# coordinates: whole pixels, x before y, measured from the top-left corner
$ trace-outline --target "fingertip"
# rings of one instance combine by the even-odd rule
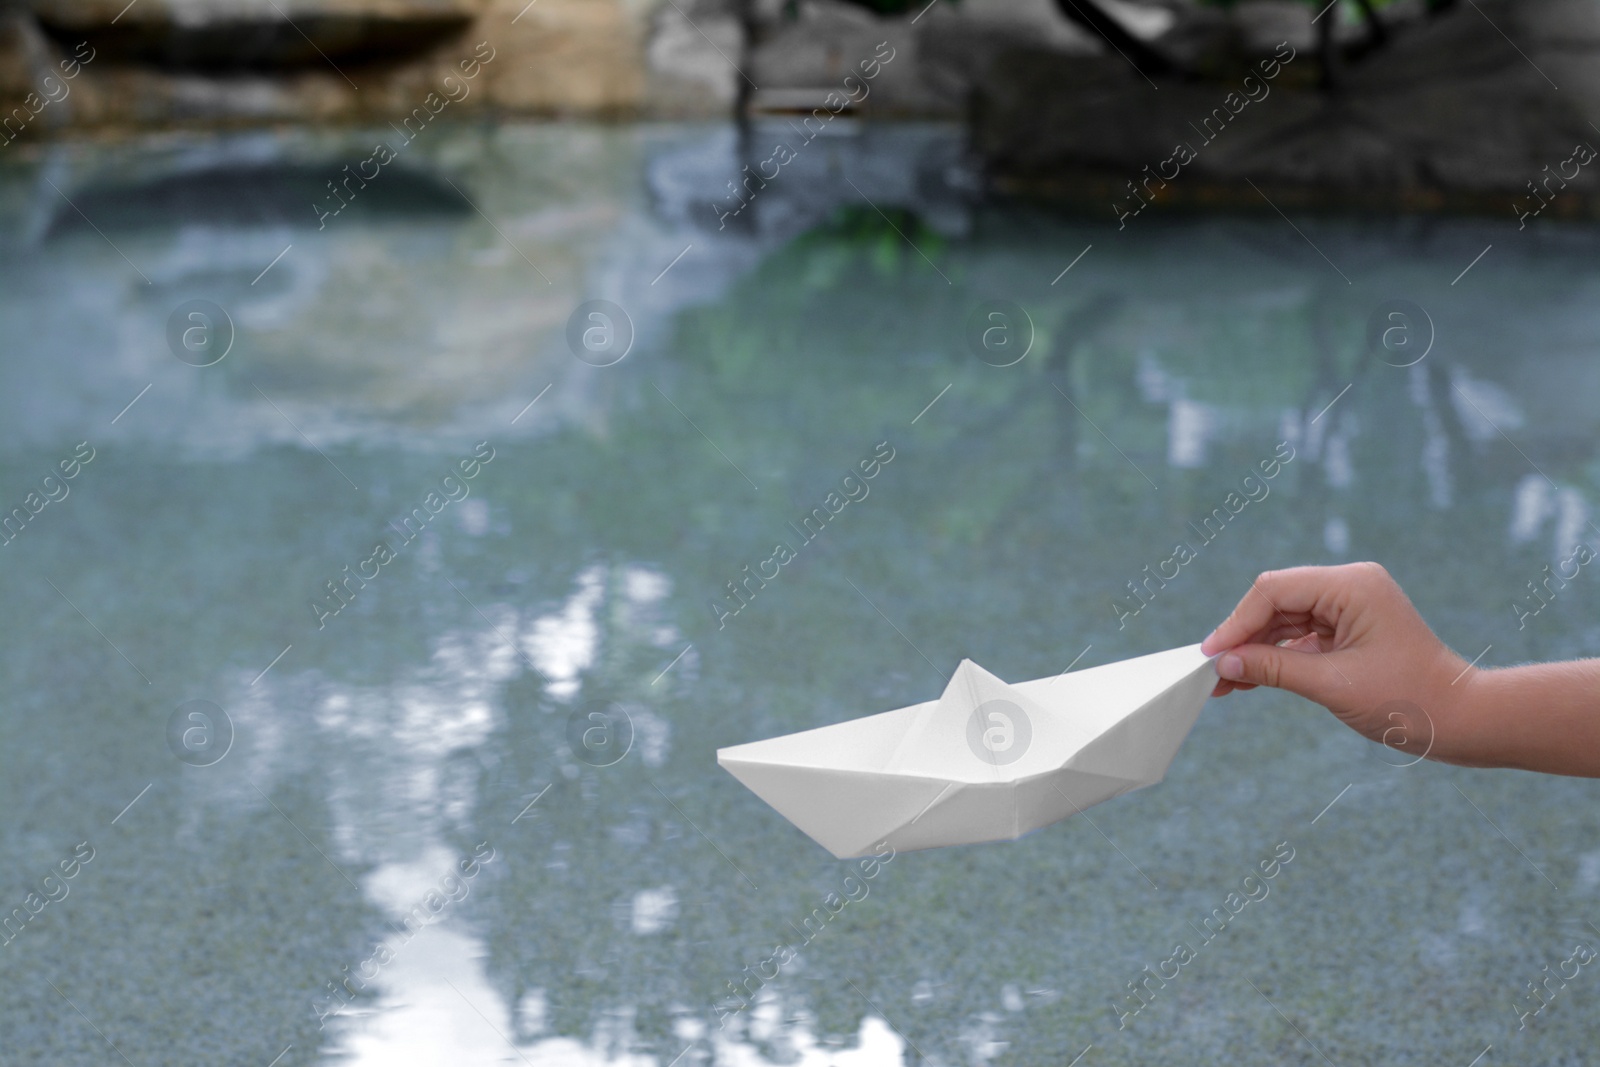
[[[1239,644],[1250,631],[1242,631],[1237,621],[1230,617],[1211,631],[1202,641],[1200,647],[1203,654],[1213,656]]]

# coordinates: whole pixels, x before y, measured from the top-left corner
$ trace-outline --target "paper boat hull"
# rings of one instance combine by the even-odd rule
[[[917,728],[939,727],[937,701],[718,751],[718,764],[839,859],[869,854],[883,841],[901,851],[1016,838],[1134,789],[1160,781],[1196,719],[1215,681],[1209,659],[1192,646],[1009,687],[1022,703],[1051,718],[1038,732],[1049,739],[1050,751],[1029,753],[1026,763],[1014,767],[960,757],[965,738],[918,736]],[[943,744],[947,750],[923,759],[920,747]],[[947,715],[941,732],[952,733]]]
[[[1135,782],[1080,772],[1063,771],[1028,781],[1010,784],[954,785],[920,817],[882,835],[881,840],[902,851],[1016,839],[1139,786]],[[870,844],[851,856],[871,851]]]
[[[892,779],[870,772],[788,766],[719,756],[719,763],[780,814],[839,859],[870,854],[878,842],[885,841],[901,827],[913,823],[921,811],[942,794],[946,784],[932,779]]]

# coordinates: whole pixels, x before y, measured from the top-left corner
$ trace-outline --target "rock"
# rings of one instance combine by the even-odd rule
[[[865,85],[866,96],[848,110],[881,115],[954,115],[954,103],[926,81],[920,57],[920,34],[909,18],[879,18],[858,5],[829,0],[805,0],[794,19],[778,19],[758,24],[751,56],[751,79],[762,88],[751,96],[752,110],[806,113],[823,106],[831,93],[861,95],[860,89],[846,87],[845,78],[854,76],[851,86],[862,85],[862,69],[876,71]]]
[[[539,0],[528,7],[528,0],[496,0],[474,26],[474,34],[493,41],[495,49],[508,58],[488,75],[488,101],[516,113],[548,115],[627,115],[639,107],[645,82],[643,55],[646,22],[611,0]]]
[[[1315,28],[1312,22],[1315,12],[1311,4],[1287,3],[1282,0],[1239,0],[1233,7],[1232,13],[1243,47],[1252,54],[1270,54],[1279,43],[1286,41],[1298,51],[1309,51],[1315,48]]]
[[[163,70],[230,74],[246,71],[276,71],[318,67],[326,63],[345,65],[402,61],[436,47],[441,39],[458,35],[472,20],[453,16],[417,21],[320,16],[298,20],[294,27],[283,21],[221,21],[193,27],[174,27],[157,24],[129,22],[113,27],[83,29],[51,20],[40,21],[46,33],[64,46],[82,39],[111,62],[143,64]]]
[[[664,115],[731,114],[742,90],[744,75],[736,65],[745,52],[743,28],[731,12],[699,11],[694,15],[671,5],[661,5],[654,14],[646,54],[653,114]]]
[[[1044,49],[1016,47],[996,55],[978,84],[973,142],[992,180],[1003,189],[1052,196],[1137,206],[1132,181],[1153,201],[1265,204],[1246,179],[1268,190],[1275,202],[1384,205],[1424,209],[1444,207],[1502,211],[1547,167],[1568,159],[1579,140],[1600,146],[1591,118],[1600,118],[1600,78],[1593,70],[1600,39],[1600,8],[1558,0],[1513,4],[1504,0],[1480,0],[1392,33],[1390,44],[1341,69],[1338,93],[1320,93],[1315,56],[1288,43],[1283,52],[1293,56],[1270,81],[1255,71],[1260,102],[1245,101],[1234,116],[1224,101],[1243,101],[1243,71],[1209,80],[1164,79],[1157,90],[1115,54],[1067,63]],[[1600,187],[1600,167],[1587,167],[1574,180],[1563,210],[1593,212]],[[1182,143],[1195,153],[1170,181],[1142,185]],[[1255,27],[1242,40],[1266,40],[1261,10],[1250,8]]]
[[[0,114],[8,114],[75,52],[92,57],[69,87],[71,100],[26,123],[13,122],[0,144],[57,128],[258,122],[397,122],[434,93],[461,92],[459,64],[480,47],[494,55],[451,107],[452,118],[477,113],[621,118],[727,116],[737,97],[734,64],[743,63],[743,33],[730,0],[305,0],[224,0],[50,0],[33,0],[31,9],[4,13],[0,29]]]
[[[224,73],[316,67],[326,63],[358,65],[402,61],[427,52],[467,28],[483,6],[475,0],[329,0],[277,4],[256,0],[225,0],[201,3],[196,0],[146,0],[132,5],[97,0],[34,0],[33,12],[44,32],[66,48],[83,40],[110,62],[145,64],[159,69]]]
[[[1103,43],[1065,20],[1054,9],[1053,0],[1039,0],[1008,8],[990,0],[979,0],[956,8],[941,3],[923,15],[917,40],[923,83],[949,114],[966,117],[977,89],[977,80],[1002,67],[1000,56],[1022,51],[1060,68],[1107,53]]]

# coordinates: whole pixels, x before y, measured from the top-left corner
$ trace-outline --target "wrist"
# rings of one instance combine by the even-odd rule
[[[1467,766],[1486,767],[1502,765],[1503,752],[1496,736],[1497,720],[1490,711],[1496,704],[1491,692],[1498,688],[1493,671],[1472,666],[1465,659],[1446,649],[1431,672],[1435,678],[1431,687],[1435,695],[1430,713],[1433,720],[1434,742],[1430,757],[1441,762]]]
[[[1518,751],[1514,716],[1511,711],[1518,701],[1516,690],[1516,668],[1490,669],[1472,668],[1452,689],[1457,690],[1449,701],[1452,739],[1442,760],[1460,765],[1483,768],[1528,767],[1527,754]]]

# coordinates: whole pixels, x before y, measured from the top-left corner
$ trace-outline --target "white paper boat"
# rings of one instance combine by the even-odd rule
[[[1217,680],[1209,659],[1194,645],[1010,686],[971,661],[963,660],[939,699],[833,725],[718,750],[718,763],[838,859],[865,855],[885,841],[898,851],[1013,839],[1126,792],[1161,781]]]

